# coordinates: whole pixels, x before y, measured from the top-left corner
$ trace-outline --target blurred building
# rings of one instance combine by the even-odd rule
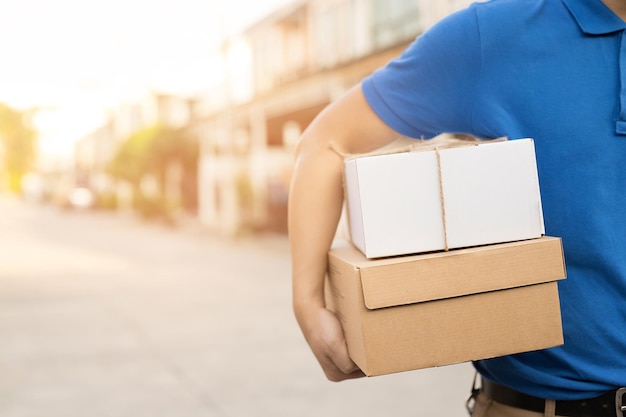
[[[193,123],[195,100],[175,95],[153,93],[135,101],[124,103],[111,110],[105,123],[78,141],[75,146],[75,164],[71,186],[86,187],[99,196],[114,195],[121,208],[130,207],[132,196],[130,185],[113,179],[107,172],[107,167],[121,143],[139,130],[157,125],[178,129],[181,129]],[[168,187],[173,194],[180,192],[180,183]],[[180,181],[180,174],[173,168],[171,177],[175,180]]]
[[[222,52],[227,76],[223,84],[211,92],[212,103],[205,116],[191,127],[201,140],[199,179],[199,218],[205,226],[230,235],[248,230],[286,232],[287,200],[294,146],[301,132],[323,108],[380,66],[399,54],[416,36],[445,15],[468,4],[468,0],[296,0],[224,42]]]

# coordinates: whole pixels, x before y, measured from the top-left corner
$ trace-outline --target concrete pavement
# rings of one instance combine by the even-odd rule
[[[248,237],[236,241],[219,239],[195,228],[173,229],[141,222],[132,217],[86,212],[63,212],[47,206],[26,205],[15,199],[0,195],[0,417],[222,417],[395,416],[464,417],[464,403],[473,375],[471,365],[465,364],[337,383],[327,382],[301,336],[291,312],[289,258],[285,236]]]

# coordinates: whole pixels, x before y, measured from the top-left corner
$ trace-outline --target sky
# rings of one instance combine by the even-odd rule
[[[35,121],[41,133],[42,152],[63,155],[74,141],[102,121],[103,109],[144,94],[149,90],[185,94],[193,94],[208,88],[219,80],[220,68],[214,54],[226,34],[235,34],[290,0],[28,0],[0,0],[0,102],[21,109],[36,107],[45,109]]]

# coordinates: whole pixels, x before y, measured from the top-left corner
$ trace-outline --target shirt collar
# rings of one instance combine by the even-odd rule
[[[597,35],[606,34],[619,31],[626,29],[626,23],[614,13],[600,0],[562,0],[574,17],[583,32],[592,35]]]

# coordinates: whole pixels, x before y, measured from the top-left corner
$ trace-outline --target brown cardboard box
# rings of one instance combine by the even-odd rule
[[[343,326],[350,356],[367,375],[372,376],[463,362],[563,345],[563,340],[557,282],[566,277],[561,240],[553,237],[542,237],[536,239],[457,250],[374,260],[368,259],[349,242],[333,248],[329,254],[329,270],[326,291],[327,305],[339,318]]]

